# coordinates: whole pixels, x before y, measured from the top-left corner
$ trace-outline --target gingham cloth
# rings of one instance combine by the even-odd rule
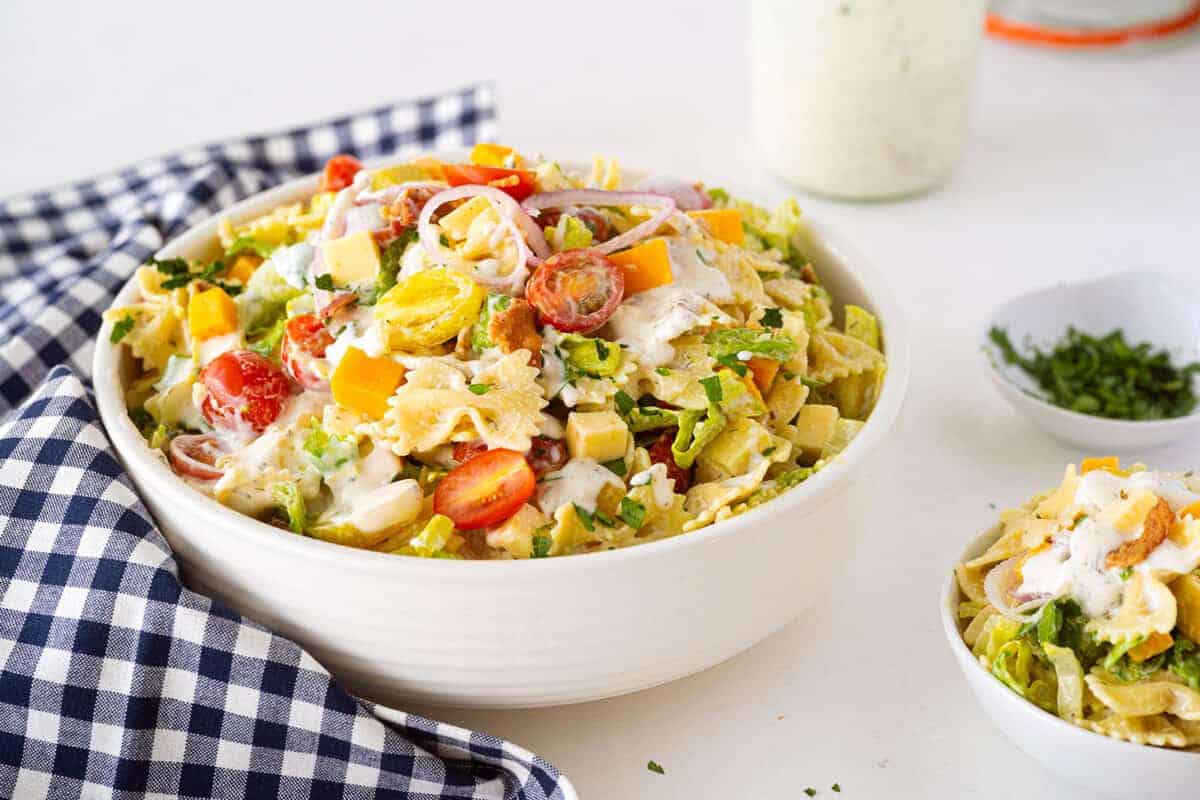
[[[453,798],[574,798],[574,791],[552,765],[509,742],[355,700],[298,646],[183,586],[173,555],[129,482],[99,422],[85,382],[100,315],[138,263],[173,236],[229,203],[293,176],[312,171],[336,151],[371,155],[464,144],[491,134],[495,113],[490,87],[481,85],[448,96],[387,107],[303,129],[189,150],[65,188],[0,202],[0,568],[0,798],[240,797]]]

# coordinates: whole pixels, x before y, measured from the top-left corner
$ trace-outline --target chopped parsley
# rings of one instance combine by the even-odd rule
[[[595,524],[594,515],[586,509],[581,506],[577,503],[572,503],[574,509],[584,528],[589,532],[595,532]]]
[[[231,296],[237,295],[242,289],[241,285],[225,283],[217,279],[218,275],[224,272],[226,265],[223,260],[215,260],[199,272],[193,272],[186,261],[181,258],[176,258],[161,260],[152,257],[145,262],[147,266],[153,266],[159,273],[168,276],[161,284],[164,289],[172,290],[186,286],[194,280],[200,280],[215,284]]]
[[[698,258],[706,265],[710,265],[711,262],[705,257],[701,249],[697,248],[695,252]]]
[[[835,793],[839,793],[841,792],[841,788],[839,783],[834,783],[831,788]]]
[[[781,311],[779,308],[766,308],[759,322],[764,326],[768,328],[781,328],[783,323]]]
[[[469,391],[476,395],[484,395],[492,389],[492,386],[485,384],[472,384],[467,387]]]
[[[598,508],[593,514],[594,519],[598,522],[607,527],[612,528],[616,526],[615,520],[610,516]]]
[[[551,548],[552,542],[551,537],[544,533],[535,533],[532,538],[531,558],[543,558],[548,556]]]
[[[316,288],[328,291],[334,290],[334,284],[331,274],[325,273],[315,277],[314,284]]]
[[[647,763],[647,769],[650,771],[660,775],[665,775],[665,770],[660,764],[653,760],[649,760]]]
[[[1126,567],[1120,571],[1119,576],[1123,581],[1128,579],[1132,576],[1133,572],[1132,567]]]
[[[633,529],[640,529],[645,520],[646,514],[646,508],[642,503],[627,496],[621,498],[619,515],[622,520]]]
[[[120,320],[114,323],[112,329],[110,336],[110,342],[114,344],[119,343],[133,329],[135,322],[132,316],[127,314]]]
[[[723,398],[723,394],[719,377],[714,375],[698,380],[704,389],[706,397],[710,403],[719,403]]]
[[[628,470],[623,458],[620,458],[601,463],[603,466],[619,477],[624,477]]]
[[[805,794],[809,797],[813,797],[817,794],[817,790],[810,787],[803,790]]]
[[[614,396],[614,400],[618,409],[623,415],[627,415],[634,409],[636,404],[632,397],[622,390],[618,390]]]
[[[1030,344],[1028,356],[1018,353],[1005,330],[993,326],[988,335],[1006,363],[1019,367],[1033,379],[1040,389],[1042,398],[1054,405],[1080,413],[1113,419],[1152,420],[1186,416],[1196,408],[1198,401],[1192,387],[1193,376],[1200,372],[1200,361],[1176,367],[1166,349],[1155,351],[1150,343],[1129,344],[1120,328],[1102,336],[1094,336],[1069,327],[1061,340],[1045,352]]]

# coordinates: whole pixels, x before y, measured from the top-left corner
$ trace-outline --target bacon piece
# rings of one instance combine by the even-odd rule
[[[511,353],[518,349],[524,348],[530,352],[530,366],[540,367],[542,363],[541,350],[542,339],[537,329],[536,313],[530,304],[521,298],[514,298],[506,309],[493,311],[489,323],[488,333],[492,341],[505,353]]]
[[[1152,551],[1167,538],[1175,522],[1175,515],[1167,501],[1161,497],[1148,514],[1144,523],[1142,534],[1136,539],[1124,543],[1106,555],[1106,567],[1120,569],[1130,567],[1145,560]]]

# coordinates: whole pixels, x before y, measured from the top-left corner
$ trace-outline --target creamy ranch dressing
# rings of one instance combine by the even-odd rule
[[[711,301],[722,303],[734,302],[734,294],[725,275],[718,269],[708,265],[705,261],[711,262],[716,256],[715,251],[705,250],[687,239],[672,239],[668,249],[673,282],[685,286]]]
[[[537,505],[545,514],[552,515],[560,507],[574,503],[590,512],[595,512],[599,492],[608,484],[623,489],[625,485],[611,471],[592,459],[572,459],[565,464],[562,469],[547,474],[538,486]]]
[[[802,0],[756,0],[750,8],[751,112],[757,136],[772,171],[793,182],[824,194],[852,198],[872,198],[905,195],[928,187],[943,178],[960,158],[967,131],[968,114],[985,8],[985,0]]]
[[[732,324],[733,320],[715,305],[696,292],[673,283],[638,293],[625,299],[610,319],[608,325],[614,339],[636,354],[640,363],[649,369],[660,366],[672,360],[675,353],[670,341],[698,327],[706,327],[716,322]]]
[[[1106,556],[1125,542],[1134,540],[1142,535],[1142,527],[1127,535],[1093,516],[1137,490],[1148,490],[1165,499],[1175,512],[1200,499],[1200,494],[1191,491],[1181,478],[1154,472],[1142,471],[1126,477],[1101,470],[1094,470],[1080,477],[1074,500],[1089,516],[1077,524],[1073,531],[1063,531],[1054,536],[1050,548],[1027,559],[1021,567],[1022,582],[1016,593],[1022,595],[1070,596],[1078,602],[1085,613],[1092,618],[1103,616],[1119,604],[1123,588],[1120,571],[1106,567]],[[1158,570],[1185,573],[1194,568],[1194,558],[1168,539],[1163,542],[1143,561],[1134,566],[1134,571],[1146,573]]]

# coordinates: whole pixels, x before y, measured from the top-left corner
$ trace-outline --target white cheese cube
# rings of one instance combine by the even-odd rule
[[[569,454],[574,459],[588,458],[600,462],[610,461],[624,456],[628,445],[629,433],[624,421],[612,410],[590,412],[573,412],[569,415],[566,427],[566,437]]]
[[[789,437],[794,445],[801,451],[802,461],[811,464],[819,458],[826,445],[832,438],[836,430],[839,413],[837,406],[810,404],[801,408],[795,421],[795,430]]]
[[[326,242],[321,245],[324,262],[329,271],[335,286],[350,286],[369,282],[374,280],[380,265],[380,259],[378,247],[369,231],[358,231],[342,237]]]

